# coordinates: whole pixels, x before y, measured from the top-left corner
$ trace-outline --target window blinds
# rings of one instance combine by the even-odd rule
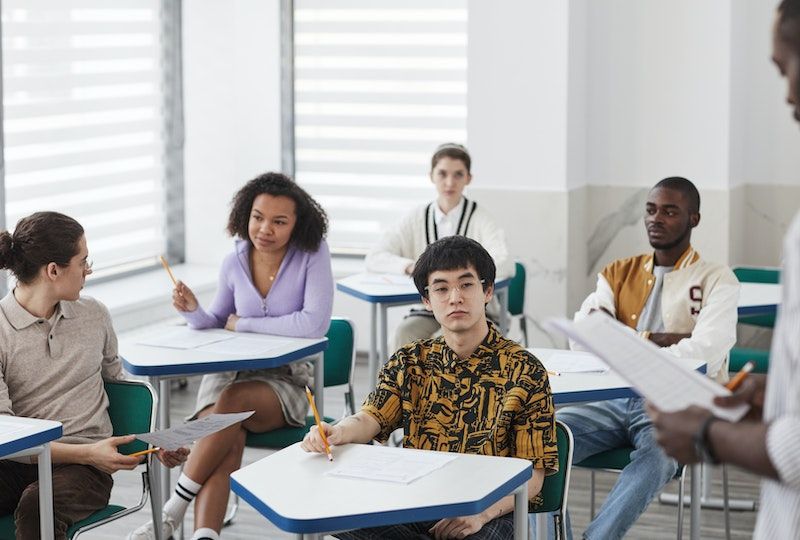
[[[295,0],[295,148],[296,180],[324,206],[331,220],[329,239],[333,251],[363,253],[377,242],[383,229],[397,222],[410,208],[434,198],[435,192],[429,180],[430,157],[439,143],[466,141],[467,0],[411,0],[375,2],[371,0]]]
[[[108,272],[150,263],[165,248],[164,185],[163,86],[160,1],[156,0],[2,0],[3,114],[5,169],[6,226],[11,230],[19,218],[38,210],[56,210],[76,218],[84,226],[96,270]]]

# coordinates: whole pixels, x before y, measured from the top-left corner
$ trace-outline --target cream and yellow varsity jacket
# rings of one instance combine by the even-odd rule
[[[691,337],[684,339],[666,349],[677,357],[704,360],[707,364],[707,375],[722,383],[727,380],[727,356],[736,339],[737,309],[739,293],[739,282],[728,267],[702,260],[699,254],[690,246],[676,263],[673,270],[664,276],[661,302],[662,316],[666,333],[690,333]],[[653,253],[615,261],[605,267],[598,277],[596,290],[588,296],[575,316],[576,321],[583,318],[593,309],[603,308],[615,315],[618,320],[635,329],[654,284],[653,265]]]

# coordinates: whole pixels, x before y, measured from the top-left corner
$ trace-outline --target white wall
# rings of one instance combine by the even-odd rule
[[[279,0],[231,0],[224,2],[213,0],[193,0],[183,5],[184,96],[186,131],[185,173],[187,262],[217,264],[231,248],[231,241],[225,231],[231,196],[248,180],[262,172],[280,169],[280,83]]]

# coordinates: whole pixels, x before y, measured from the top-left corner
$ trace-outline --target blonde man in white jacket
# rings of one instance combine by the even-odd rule
[[[402,219],[399,224],[385,233],[380,243],[366,257],[367,271],[410,275],[417,259],[429,244],[447,236],[458,235],[466,236],[480,243],[491,255],[497,268],[498,279],[513,276],[513,266],[509,258],[503,231],[486,211],[475,202],[463,197],[463,192],[472,179],[470,171],[471,159],[465,147],[454,143],[446,143],[437,148],[432,158],[430,177],[438,193],[435,201],[416,208]],[[410,342],[431,337],[441,328],[430,312],[420,305],[414,307],[397,329],[393,346],[393,351]],[[487,308],[487,315],[497,320],[501,307],[495,298]]]

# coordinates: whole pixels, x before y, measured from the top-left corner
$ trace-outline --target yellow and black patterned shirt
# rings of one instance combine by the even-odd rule
[[[365,400],[362,410],[376,419],[381,427],[378,439],[384,442],[395,429],[402,427],[404,431],[403,447],[460,453],[515,457],[530,460],[534,468],[543,469],[549,474],[558,470],[554,407],[547,373],[540,361],[518,344],[502,336],[489,324],[489,333],[470,358],[462,360],[447,345],[442,337],[419,341],[405,346],[395,353],[381,371],[377,387]]]

